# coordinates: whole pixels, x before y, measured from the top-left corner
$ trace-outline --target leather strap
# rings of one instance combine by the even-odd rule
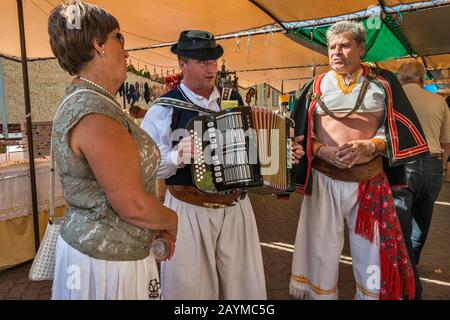
[[[230,206],[234,206],[237,202],[241,195],[241,191],[236,191],[230,194],[208,194],[200,192],[199,190],[192,186],[176,185],[167,186],[169,191],[173,196],[179,200],[195,205],[204,207],[212,209],[216,209],[223,208]]]
[[[378,156],[368,162],[363,164],[357,164],[351,168],[345,169],[341,169],[333,166],[318,158],[314,158],[312,162],[312,167],[316,170],[328,176],[334,180],[344,181],[349,182],[363,182],[368,180],[380,174],[383,170],[382,156]]]
[[[358,111],[360,107],[367,92],[368,87],[369,83],[369,79],[370,78],[366,77],[363,83],[355,104],[354,108],[348,113],[343,116],[337,116],[330,111],[325,104],[322,99],[319,95],[314,95],[314,97],[317,101],[317,102],[324,112],[331,117],[336,120],[342,120],[348,117]]]
[[[165,106],[174,107],[190,111],[200,112],[210,114],[215,112],[201,107],[194,104],[183,101],[176,99],[164,97],[163,98],[159,98],[154,101],[154,104],[160,104]]]

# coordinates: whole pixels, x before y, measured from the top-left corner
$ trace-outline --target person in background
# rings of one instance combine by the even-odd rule
[[[416,266],[419,262],[422,250],[425,244],[431,223],[434,205],[441,189],[443,178],[443,173],[447,165],[447,160],[450,154],[450,112],[444,98],[439,95],[423,89],[425,69],[422,64],[417,61],[410,61],[402,64],[399,69],[398,76],[404,90],[416,113],[423,129],[430,149],[430,154],[426,157],[406,164],[406,169],[408,185],[407,192],[403,195],[404,201],[410,203],[412,219],[412,229],[411,238],[413,250],[413,262]]]

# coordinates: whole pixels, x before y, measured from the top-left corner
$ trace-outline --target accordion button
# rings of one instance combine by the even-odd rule
[[[214,123],[212,122],[208,122],[207,125],[208,128],[210,128],[214,126]]]
[[[222,175],[222,173],[220,172],[216,172],[215,175],[217,177],[221,177]]]
[[[215,129],[214,128],[210,128],[207,130],[211,133],[214,133]]]
[[[220,165],[220,162],[219,161],[215,161],[212,163],[216,166]]]
[[[217,144],[211,144],[211,148],[214,149],[218,148],[217,147]]]
[[[220,167],[219,166],[215,166],[214,169],[214,171],[217,171],[215,172],[220,171]]]
[[[223,181],[223,179],[221,178],[216,178],[216,182],[219,183]]]
[[[215,138],[216,136],[214,132],[211,132],[210,134],[210,138]]]
[[[217,161],[219,159],[218,155],[214,155],[212,158],[213,161]]]

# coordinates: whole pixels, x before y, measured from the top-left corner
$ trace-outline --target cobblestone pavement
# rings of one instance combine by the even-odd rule
[[[273,300],[290,299],[288,287],[291,269],[293,247],[296,233],[302,197],[294,193],[289,200],[279,200],[270,196],[252,195],[251,199],[257,220],[262,248],[265,270],[268,298]],[[446,182],[443,187],[436,203],[431,227],[427,242],[422,254],[421,261],[418,267],[424,288],[423,299],[450,299],[450,183]],[[28,280],[28,273],[31,263],[27,263],[0,273],[0,299],[50,299],[51,282],[32,282]],[[348,241],[346,240],[340,266],[339,290],[341,299],[353,299],[355,288],[352,267],[347,257],[351,256],[349,250]]]

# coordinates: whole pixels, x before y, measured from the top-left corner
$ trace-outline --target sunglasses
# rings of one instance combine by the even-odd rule
[[[125,40],[124,36],[119,31],[116,35],[116,39],[121,43],[122,48],[124,48]]]

